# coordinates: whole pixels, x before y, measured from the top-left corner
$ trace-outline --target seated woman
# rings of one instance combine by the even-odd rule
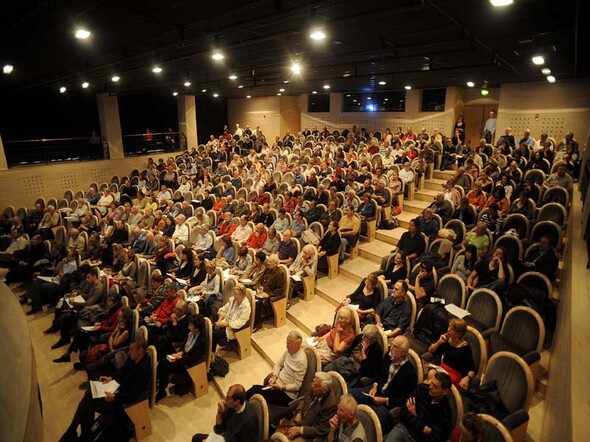
[[[213,246],[213,238],[208,233],[208,225],[202,224],[197,227],[198,231],[193,248],[196,252],[201,253],[205,253],[207,258],[211,258],[217,254]]]
[[[316,254],[316,248],[312,245],[308,244],[303,247],[301,251],[293,262],[289,267],[289,272],[291,277],[290,290],[288,301],[299,292],[303,291],[303,284],[301,280],[302,277],[314,275],[317,268],[316,263],[317,259]]]
[[[406,256],[405,252],[399,249],[394,255],[389,265],[379,276],[380,279],[384,279],[385,283],[389,286],[394,282],[399,280],[403,280],[407,277],[408,273],[407,274]]]
[[[472,353],[470,346],[464,338],[467,328],[467,324],[463,319],[453,318],[449,323],[448,332],[440,336],[439,340],[429,346],[428,350],[436,359],[441,358],[440,367],[448,373],[452,382],[455,386],[464,390],[468,389],[470,380],[474,378],[476,374],[475,372]],[[433,377],[437,370],[431,369],[428,374],[429,380]]]
[[[467,286],[472,289],[479,288],[487,288],[492,290],[501,296],[508,285],[508,277],[509,273],[505,261],[505,252],[503,248],[499,247],[495,249],[491,258],[483,258],[477,262],[472,272],[467,279]],[[477,277],[477,285],[475,281]]]
[[[533,221],[535,211],[533,205],[529,199],[529,195],[528,191],[524,190],[520,194],[518,198],[512,205],[510,209],[510,214],[516,213],[524,215],[529,221]]]
[[[314,341],[322,362],[323,367],[338,357],[350,347],[355,337],[354,322],[353,311],[347,308],[339,311],[334,325],[331,329],[331,331],[320,337],[315,337]]]
[[[328,229],[320,241],[318,248],[318,269],[324,271],[328,269],[327,257],[336,255],[341,245],[341,238],[339,232],[338,234],[339,225],[338,221],[331,221],[328,225]]]
[[[218,310],[221,299],[221,280],[216,271],[216,260],[205,260],[205,265],[206,275],[204,280],[197,286],[193,286],[188,290],[188,294],[192,296],[196,296],[199,307],[199,311],[204,313],[205,316],[210,316]]]
[[[240,280],[244,285],[249,286],[255,286],[259,284],[260,279],[266,268],[265,262],[267,257],[265,253],[261,252],[257,252],[255,255],[254,262],[250,269],[241,276]]]
[[[80,352],[80,362],[74,363],[74,368],[78,370],[85,369],[89,380],[96,380],[101,376],[115,371],[120,363],[114,358],[117,351],[128,345],[131,339],[131,332],[133,325],[133,316],[131,308],[127,307],[123,307],[119,313],[117,320],[117,326],[109,336],[107,343],[98,343],[90,347],[87,352]]]
[[[505,216],[509,210],[509,204],[507,199],[505,195],[505,189],[501,186],[496,186],[494,189],[493,195],[490,196],[486,202],[485,207],[489,207],[490,205],[494,203],[498,205],[501,216]]]
[[[118,284],[122,292],[129,295],[136,286],[137,270],[137,266],[135,262],[135,254],[132,250],[122,249],[121,256],[123,259],[123,265],[118,273],[112,275],[112,280],[114,284]]]
[[[170,268],[174,267],[174,261],[176,256],[170,247],[169,238],[161,234],[157,241],[158,247],[155,253],[155,257],[153,260],[149,261],[150,265],[157,268],[161,271],[163,275],[167,274]]]
[[[490,239],[487,233],[487,225],[481,220],[476,226],[474,230],[470,231],[465,237],[463,244],[463,247],[467,247],[469,245],[475,246],[477,250],[478,256],[482,256],[487,255],[489,249],[490,243]]]
[[[225,347],[235,340],[234,332],[242,328],[249,322],[251,313],[251,306],[249,300],[246,296],[246,288],[242,283],[237,283],[234,288],[233,295],[225,305],[219,309],[218,314],[219,316],[214,325],[212,340],[212,351],[215,352],[218,344]]]
[[[253,261],[248,251],[248,247],[242,246],[238,248],[237,254],[237,258],[233,266],[229,270],[229,274],[237,276],[239,278],[243,276],[248,273],[253,265]]]
[[[324,367],[323,371],[335,371],[342,375],[346,382],[349,388],[365,386],[377,378],[381,370],[382,353],[381,336],[377,326],[368,323],[363,329],[360,335],[356,336],[348,352],[336,358]]]
[[[206,357],[207,351],[207,340],[205,326],[205,321],[202,315],[198,314],[189,320],[189,331],[187,340],[182,348],[176,348],[177,352],[166,356],[158,360],[157,373],[158,392],[156,396],[156,403],[167,395],[166,389],[169,382],[169,378],[171,374],[179,374],[181,378],[186,378],[188,384],[191,380],[186,370],[200,363]]]
[[[465,249],[465,253],[457,257],[454,261],[451,269],[451,273],[457,275],[466,282],[469,276],[474,269],[475,265],[478,260],[478,255],[476,245],[468,244]]]
[[[175,272],[173,274],[175,278],[184,279],[189,279],[192,277],[195,270],[195,256],[194,252],[190,249],[184,248],[181,253],[181,261],[178,270]]]
[[[337,308],[337,312],[343,307],[349,305],[354,305],[358,306],[357,313],[361,322],[362,323],[366,321],[367,315],[373,314],[377,306],[386,294],[381,293],[381,287],[378,282],[378,278],[376,273],[372,273],[365,277],[361,282],[355,291],[344,299]]]
[[[231,237],[227,236],[221,236],[221,244],[216,256],[216,260],[220,261],[221,267],[226,268],[233,265],[235,261],[236,250],[233,245]]]
[[[176,227],[175,222],[173,217],[169,215],[165,216],[164,217],[164,222],[163,235],[168,238],[172,238],[174,234],[175,230]]]

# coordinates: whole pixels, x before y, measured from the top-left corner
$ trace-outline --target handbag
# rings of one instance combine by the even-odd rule
[[[312,229],[308,229],[301,233],[301,240],[307,244],[311,244],[315,246],[319,245],[320,240]]]

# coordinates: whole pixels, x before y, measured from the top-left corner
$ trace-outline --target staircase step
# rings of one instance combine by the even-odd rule
[[[231,385],[242,384],[247,391],[253,384],[262,384],[265,376],[271,371],[274,364],[261,355],[258,351],[252,351],[250,357],[240,360],[235,352],[222,349],[217,353],[226,360],[230,367],[228,374],[224,377],[215,376],[212,382],[214,387],[223,398]],[[280,340],[273,343],[268,350],[270,352],[272,347],[280,347],[279,357],[285,349],[285,340]]]
[[[421,214],[424,209],[429,206],[432,201],[428,202],[415,199],[411,201],[404,201],[404,209],[403,213],[413,214],[414,219],[417,215]]]
[[[451,170],[439,171],[441,170],[434,170],[433,173],[433,178],[442,180],[446,181],[451,178],[452,178],[455,173],[455,171]]]
[[[446,184],[447,180],[446,180],[434,178],[433,179],[425,180],[424,183],[424,189],[433,190],[439,192],[441,191]]]
[[[424,201],[430,203],[436,198],[436,195],[442,192],[442,189],[438,190],[434,190],[426,189],[425,187],[425,189],[418,191],[415,192],[415,199],[417,200]]]
[[[266,362],[272,366],[281,356],[286,349],[286,341],[288,334],[292,331],[298,331],[302,335],[304,339],[310,335],[288,319],[286,325],[277,329],[271,323],[263,325],[263,328],[252,335],[252,345],[257,355],[263,358]],[[252,372],[248,369],[244,372],[250,376]]]
[[[316,296],[322,297],[325,300],[334,306],[338,306],[346,296],[352,293],[358,287],[358,282],[347,278],[341,275],[336,278],[330,279],[327,277],[318,278],[316,282],[315,291]]]
[[[405,229],[409,229],[409,222],[416,217],[416,213],[411,212],[408,210],[403,210],[399,215],[395,215],[395,217],[398,221],[399,222],[399,226]],[[408,202],[405,202],[405,204],[409,204],[409,200]]]
[[[405,228],[400,227],[390,230],[376,230],[376,239],[379,240],[384,247],[383,250],[379,250],[379,256],[381,257],[389,255],[389,254],[393,248],[392,246],[396,246],[403,233],[408,230]],[[387,242],[387,245],[382,244]],[[379,263],[382,261],[379,259]]]
[[[383,256],[387,256],[392,248],[390,244],[397,244],[398,237],[392,235],[391,239],[395,243],[385,242],[377,237],[377,232],[395,232],[395,230],[406,230],[401,228],[390,230],[385,230],[381,231],[379,230],[376,232],[376,240],[369,243],[361,243],[359,247],[360,250],[359,255],[372,261],[380,264]]]
[[[293,300],[291,308],[287,312],[287,318],[307,334],[309,335],[314,331],[316,326],[323,323],[332,324],[335,313],[335,308],[332,304],[319,296],[309,301],[298,299]]]
[[[356,259],[352,260],[349,259],[339,266],[339,270],[340,274],[345,277],[354,281],[358,283],[365,277],[369,274],[380,269],[380,265],[372,261],[362,257],[357,257]]]

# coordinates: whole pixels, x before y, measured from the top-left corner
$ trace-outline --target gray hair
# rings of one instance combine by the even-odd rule
[[[315,372],[315,377],[320,379],[320,386],[323,390],[328,391],[330,390],[332,384],[332,380],[330,375],[328,373],[324,372]]]
[[[344,406],[346,410],[353,414],[356,414],[357,408],[357,403],[353,396],[349,394],[343,394],[340,399],[340,404]]]
[[[292,331],[288,334],[287,339],[289,340],[296,341],[300,344],[302,343],[303,339],[301,334],[297,331]]]
[[[378,328],[373,324],[368,324],[363,328],[362,333],[363,337],[365,337],[371,344],[376,342],[379,340],[380,336],[380,332]]]

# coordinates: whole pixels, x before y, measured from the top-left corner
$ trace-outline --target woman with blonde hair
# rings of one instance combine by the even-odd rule
[[[349,308],[343,308],[338,312],[335,324],[328,333],[320,337],[315,337],[314,341],[322,362],[323,367],[338,357],[350,347],[355,337],[354,322],[353,311]]]

